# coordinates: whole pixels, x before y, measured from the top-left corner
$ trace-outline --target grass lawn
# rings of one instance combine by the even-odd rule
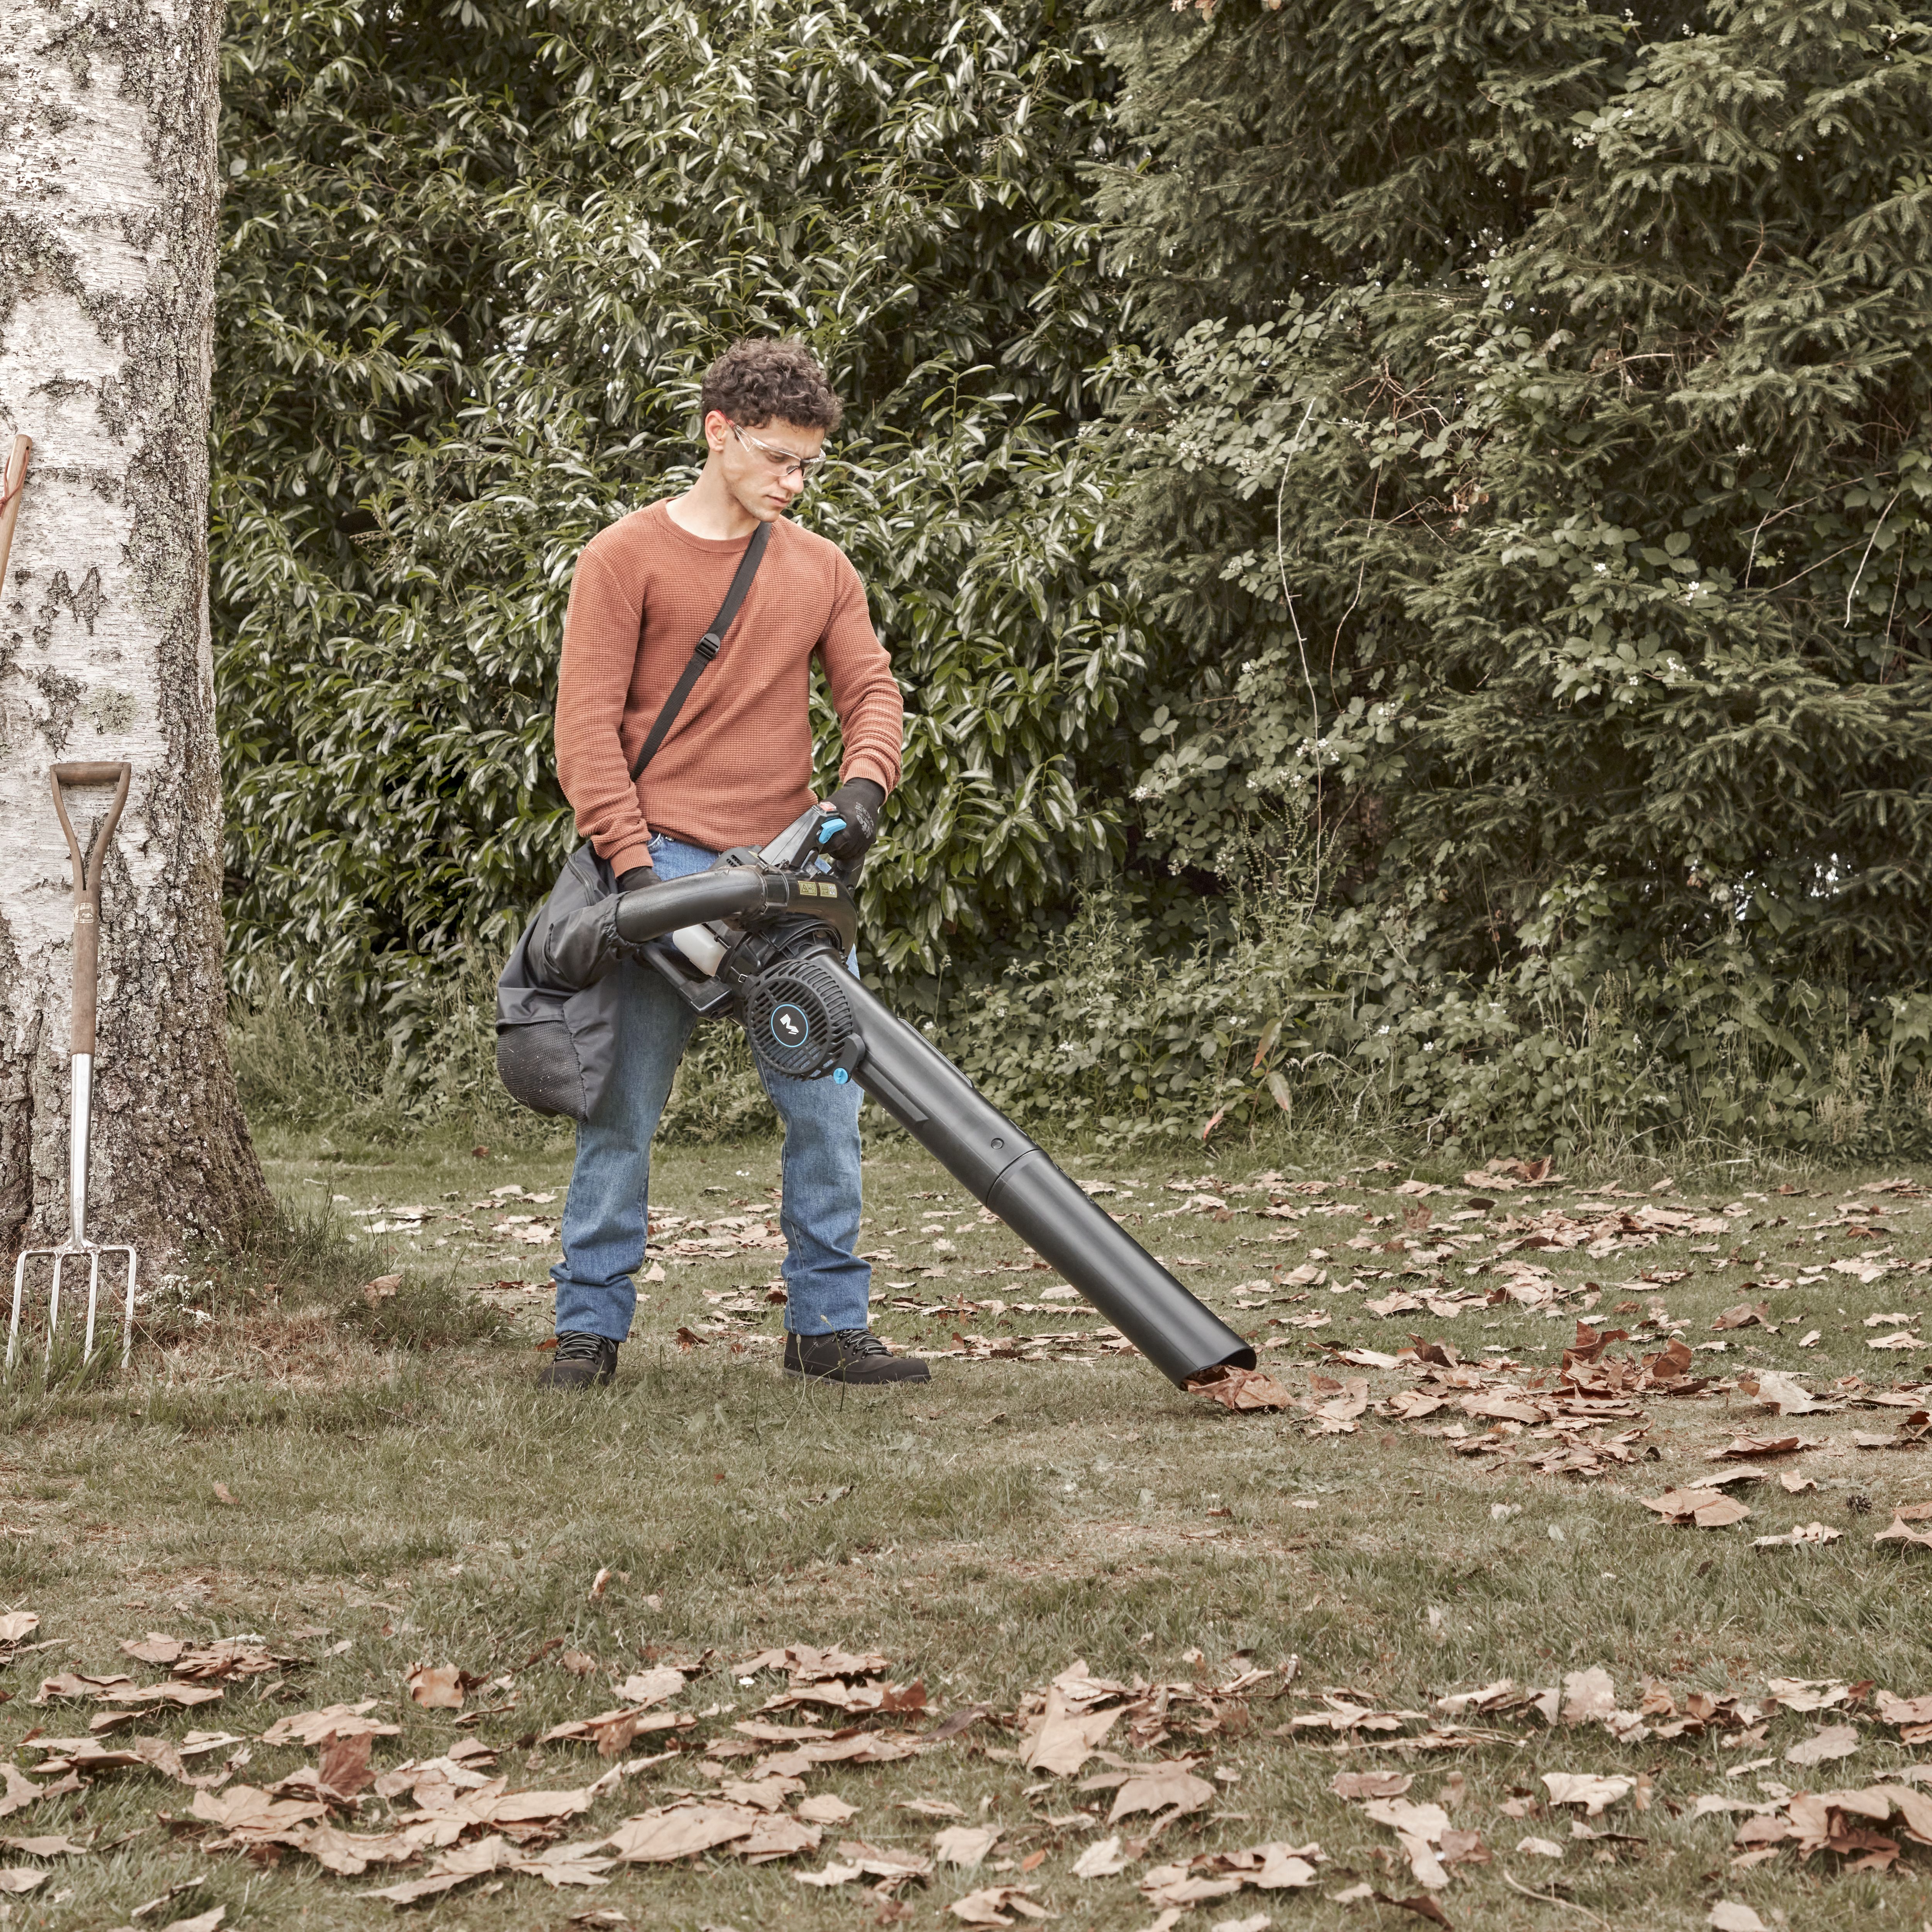
[[[50,1390],[16,1376],[4,1501],[7,1604],[39,1618],[4,1676],[3,1757],[21,1768],[148,1739],[225,1742],[124,1768],[76,1766],[77,1789],[33,1799],[11,1772],[7,1844],[67,1833],[79,1856],[4,1855],[48,1876],[0,1905],[14,1926],[322,1928],[386,1923],[376,1889],[433,1874],[448,1846],[354,1876],[326,1870],[241,1786],[316,1814],[319,1749],[261,1738],[278,1719],[374,1699],[372,1771],[446,1760],[333,1808],[342,1831],[378,1838],[442,1806],[447,1837],[498,1843],[469,1880],[410,1908],[440,1926],[735,1928],[1056,1922],[1071,1928],[1414,1926],[1498,1928],[1702,1928],[1722,1900],[1791,1929],[1932,1922],[1932,1852],[1880,1817],[1792,1804],[1795,1795],[1891,1785],[1919,1757],[1891,1700],[1932,1693],[1931,1550],[1873,1538],[1932,1487],[1909,1400],[1874,1401],[1918,1384],[1932,1206],[1886,1171],[1740,1166],[1597,1172],[1533,1186],[1319,1148],[1070,1161],[1070,1170],[1245,1334],[1295,1406],[1242,1414],[1169,1388],[906,1142],[879,1142],[867,1166],[876,1327],[934,1360],[928,1389],[843,1394],[778,1379],[775,1146],[667,1150],[657,1162],[657,1268],[611,1390],[562,1402],[534,1390],[568,1154],[479,1153],[444,1139],[344,1155],[312,1136],[273,1143],[271,1176],[297,1228],[288,1243],[162,1296],[130,1373]],[[761,1811],[819,1846],[752,1863],[746,1834],[670,1862],[576,1866],[604,1885],[556,1887],[490,1857],[536,1862],[548,1843],[591,1846],[693,1792],[708,1816]],[[154,1632],[180,1640],[222,1696],[178,1709],[80,1684],[35,1702],[43,1678],[127,1673],[135,1688],[180,1680],[121,1647]],[[1748,1521],[1675,1528],[1640,1502],[1742,1468]],[[568,1814],[466,1825],[447,1807],[465,1792],[584,1792]],[[608,1756],[552,1727],[645,1706],[651,1722]],[[883,1762],[797,1754],[851,1727],[921,1748]],[[469,1673],[461,1707],[412,1701],[416,1665]],[[1286,1846],[1268,1888],[1205,1855]],[[1822,1406],[1780,1416],[1768,1371],[1799,1376]],[[1816,1446],[1707,1461],[1733,1438],[1797,1436]],[[1566,1397],[1556,1372],[1582,1322],[1628,1337],[1583,1347]],[[1600,1810],[1552,1802],[1562,1774],[1606,1778]],[[1814,1521],[1841,1534],[1810,1546],[1753,1546]],[[882,1687],[917,1684],[923,1708],[878,1710]]]

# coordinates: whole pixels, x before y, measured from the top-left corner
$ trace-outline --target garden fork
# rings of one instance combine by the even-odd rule
[[[124,1368],[130,1353],[136,1284],[136,1258],[131,1245],[97,1244],[88,1239],[86,1220],[93,1064],[96,1040],[100,908],[106,852],[128,794],[133,767],[126,762],[56,764],[52,772],[53,800],[72,855],[74,906],[69,1178],[70,1228],[67,1240],[56,1246],[23,1250],[16,1262],[6,1362],[10,1370],[16,1358],[28,1262],[44,1258],[52,1262],[47,1312],[47,1358],[51,1360],[58,1322],[64,1271],[70,1264],[85,1258],[89,1277],[82,1360],[92,1358],[103,1258],[125,1255],[127,1270],[122,1359]],[[62,785],[116,787],[112,800],[93,838],[92,853],[85,858],[64,802]]]

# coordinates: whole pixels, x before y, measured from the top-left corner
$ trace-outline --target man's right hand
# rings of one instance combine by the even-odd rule
[[[654,866],[648,863],[630,868],[616,878],[616,890],[621,893],[626,893],[655,885],[656,879]]]

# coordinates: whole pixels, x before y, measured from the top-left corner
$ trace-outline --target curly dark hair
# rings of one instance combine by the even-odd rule
[[[801,342],[772,338],[745,338],[736,342],[713,362],[702,380],[700,414],[717,410],[748,429],[778,420],[802,428],[834,430],[842,418],[842,406],[819,362]]]

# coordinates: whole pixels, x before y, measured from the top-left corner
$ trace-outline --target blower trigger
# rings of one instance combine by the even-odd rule
[[[818,842],[821,845],[827,844],[832,838],[846,828],[846,820],[842,817],[832,817],[824,820],[820,826],[818,835]]]

